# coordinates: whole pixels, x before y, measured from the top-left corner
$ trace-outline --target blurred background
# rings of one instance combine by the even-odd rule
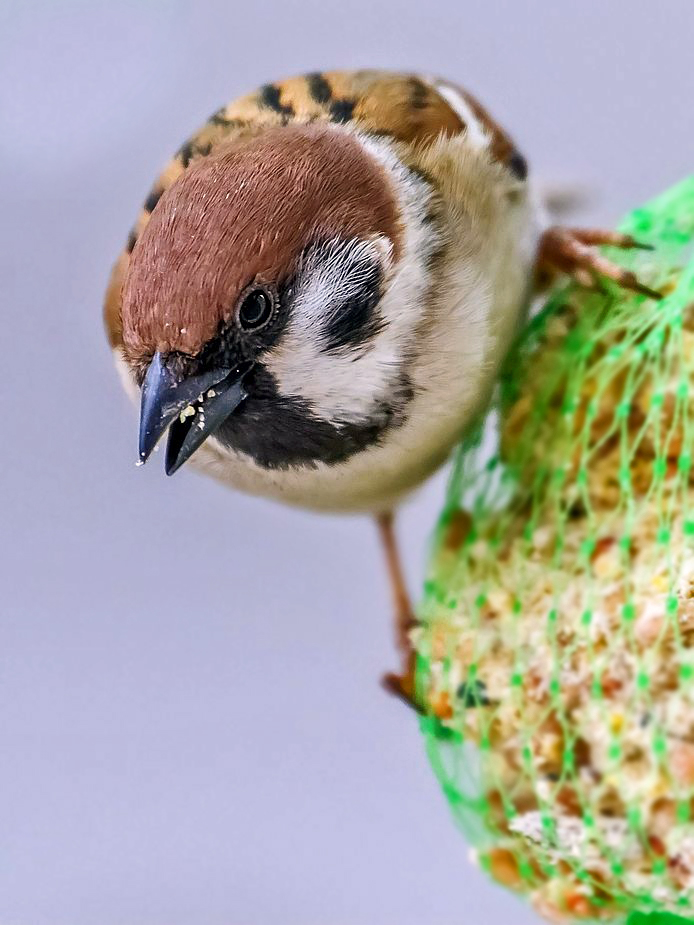
[[[694,168],[694,5],[688,0],[577,3],[359,0],[330,4],[314,0],[46,1],[0,0],[0,339],[3,398],[0,639],[0,925],[346,925],[532,922],[532,913],[474,870],[429,769],[414,716],[379,690],[378,675],[396,663],[391,647],[389,601],[374,531],[365,519],[318,518],[231,493],[187,471],[166,480],[158,458],[143,470],[135,468],[137,415],[120,389],[101,328],[101,300],[108,272],[154,175],[183,139],[220,104],[273,78],[323,68],[375,66],[443,73],[471,88],[515,136],[538,178],[591,185],[598,195],[579,220],[612,223],[625,211]],[[413,589],[420,585],[428,536],[443,496],[439,476],[402,512],[401,531]]]

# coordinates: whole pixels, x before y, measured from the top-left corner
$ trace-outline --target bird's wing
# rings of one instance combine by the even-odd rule
[[[313,73],[269,84],[220,108],[179,149],[157,179],[144,202],[128,240],[113,269],[104,307],[105,323],[113,347],[121,345],[121,289],[129,261],[129,255],[163,192],[184,172],[192,161],[207,154],[220,143],[270,125],[324,121],[351,124],[365,132],[389,137],[417,150],[441,137],[477,132],[493,159],[509,165],[513,171],[524,164],[508,135],[497,125],[476,99],[459,87],[442,80],[424,78],[416,75],[372,70]]]

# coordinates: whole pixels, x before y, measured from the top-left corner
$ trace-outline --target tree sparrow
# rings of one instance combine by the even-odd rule
[[[408,699],[412,697],[412,658],[407,636],[413,620],[394,541],[391,511],[443,463],[471,420],[488,402],[500,364],[524,318],[540,272],[561,271],[590,286],[601,274],[649,296],[658,296],[597,252],[594,245],[638,246],[632,239],[618,234],[549,227],[528,175],[526,160],[475,97],[448,81],[380,71],[314,73],[271,84],[218,110],[180,149],[155,182],[113,271],[104,309],[110,341],[126,386],[141,402],[139,460],[145,462],[159,439],[168,431],[164,469],[171,476],[185,461],[234,488],[317,510],[375,514],[384,540],[397,613],[397,637],[405,662],[402,675],[387,675],[387,686]]]

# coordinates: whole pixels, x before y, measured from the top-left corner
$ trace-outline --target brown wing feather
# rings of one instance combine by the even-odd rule
[[[237,99],[215,112],[200,129],[183,144],[155,182],[137,218],[126,247],[115,264],[107,292],[104,313],[107,330],[112,347],[121,344],[120,302],[122,284],[127,271],[129,255],[163,192],[182,174],[194,159],[204,156],[220,143],[269,125],[317,121],[350,122],[369,132],[388,136],[410,145],[425,143],[443,135],[454,135],[465,131],[465,123],[433,85],[417,76],[374,70],[313,73],[265,85],[255,92]],[[474,98],[456,88],[463,95],[475,116],[482,122],[490,135],[490,154],[506,162],[515,149],[509,139]]]

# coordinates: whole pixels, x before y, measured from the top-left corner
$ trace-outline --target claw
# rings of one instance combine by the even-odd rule
[[[630,236],[617,232],[605,232],[597,230],[569,229],[554,227],[547,230],[543,236],[540,246],[538,265],[543,269],[549,268],[567,273],[581,285],[589,289],[595,288],[597,274],[612,280],[622,287],[658,301],[663,297],[661,293],[640,282],[634,273],[621,267],[599,253],[594,248],[600,245],[607,245],[625,248],[652,249],[651,245],[639,242]]]
[[[640,242],[631,235],[619,232],[594,229],[571,228],[566,230],[569,234],[582,243],[590,246],[607,245],[623,249],[630,249],[653,250],[654,246],[644,242]]]
[[[663,293],[657,290],[652,289],[639,281],[633,274],[629,274],[633,277],[633,281],[629,282],[621,282],[625,289],[626,288],[660,302],[664,297]]]
[[[412,709],[419,715],[425,715],[426,712],[421,704],[417,702],[414,692],[413,677],[405,675],[405,676],[394,673],[385,673],[381,679],[381,685],[385,691],[403,702]]]

